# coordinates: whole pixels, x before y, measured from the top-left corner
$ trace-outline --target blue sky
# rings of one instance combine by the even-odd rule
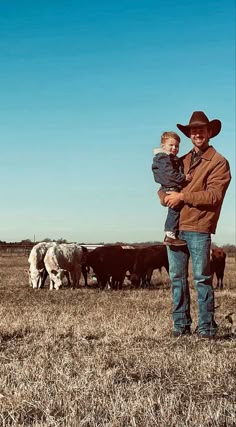
[[[187,124],[193,111],[203,110],[211,120],[218,117],[222,122],[222,131],[212,142],[215,148],[231,162],[232,180],[225,199],[216,235],[211,237],[216,244],[236,243],[235,226],[235,7],[234,0],[177,1],[128,0],[46,1],[22,1],[0,2],[0,73],[1,187],[0,240],[17,241],[27,238],[41,240],[46,237],[87,243],[110,242],[140,242],[162,240],[166,209],[160,205],[156,193],[158,187],[154,181],[151,170],[153,148],[159,145],[161,132],[168,130],[178,131],[176,123]],[[191,141],[181,134],[180,156],[191,149]]]

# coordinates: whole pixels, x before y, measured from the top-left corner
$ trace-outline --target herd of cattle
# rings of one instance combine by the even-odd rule
[[[84,286],[88,286],[88,273],[92,270],[97,286],[103,289],[108,286],[114,289],[121,289],[123,285],[125,278],[128,277],[133,287],[146,287],[150,285],[152,274],[154,270],[159,269],[160,273],[163,266],[169,273],[169,266],[166,246],[162,245],[151,245],[143,247],[137,247],[114,245],[106,245],[97,247],[90,252],[86,247],[74,243],[64,244],[58,244],[54,242],[40,242],[33,247],[28,258],[29,266],[28,274],[30,286],[34,288],[43,288],[47,277],[49,276],[50,283],[49,288],[58,290],[61,286],[65,284],[77,289],[80,285],[81,273],[84,278]],[[217,280],[217,287],[223,288],[223,282],[226,253],[220,248],[212,249],[211,260],[211,271],[212,275],[216,274]]]

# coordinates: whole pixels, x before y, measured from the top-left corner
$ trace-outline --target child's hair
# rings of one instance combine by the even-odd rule
[[[161,136],[161,143],[162,145],[165,144],[166,140],[169,140],[167,139],[171,138],[175,139],[179,144],[181,140],[178,134],[172,131],[167,131],[169,132],[164,132]]]

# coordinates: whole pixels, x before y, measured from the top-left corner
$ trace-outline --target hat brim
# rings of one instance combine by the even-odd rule
[[[179,124],[177,124],[178,129],[187,137],[190,138],[190,128],[193,127],[198,127],[207,126],[211,132],[211,137],[209,138],[212,138],[216,136],[220,133],[221,127],[221,121],[217,119],[213,120],[208,122],[210,123],[202,123],[197,122],[195,123],[191,123],[191,125],[186,125],[186,126]]]

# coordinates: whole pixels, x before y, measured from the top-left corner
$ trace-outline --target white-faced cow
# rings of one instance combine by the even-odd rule
[[[62,244],[49,248],[45,256],[44,260],[46,268],[50,278],[50,290],[54,289],[58,290],[62,286],[64,277],[66,277],[69,283],[75,288],[79,287],[79,282],[81,274],[81,267],[83,260],[83,251],[82,247],[76,244],[72,243],[70,244]]]
[[[43,287],[47,276],[47,272],[45,268],[44,260],[47,250],[51,247],[56,245],[56,243],[54,242],[40,242],[34,246],[33,247],[30,253],[28,258],[29,266],[29,270],[26,270],[29,276],[29,285],[33,287],[34,289]]]
[[[217,278],[217,283],[216,287],[222,289],[223,287],[223,282],[225,266],[226,254],[222,248],[213,248],[211,251],[211,269],[212,279],[215,273]]]

